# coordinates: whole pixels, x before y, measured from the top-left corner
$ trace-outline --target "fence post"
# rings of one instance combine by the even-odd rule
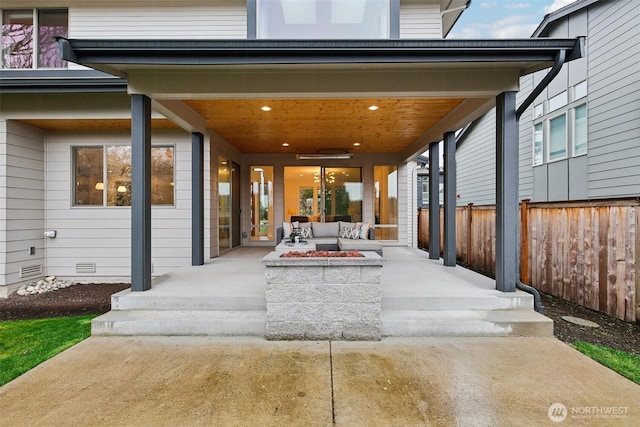
[[[473,259],[472,254],[472,211],[473,203],[469,203],[467,206],[468,213],[467,214],[467,256],[466,260],[467,266],[471,267],[472,259]]]
[[[520,265],[520,281],[526,284],[530,284],[529,265],[529,205],[530,199],[526,199],[521,201],[520,214],[521,218],[520,223],[521,236]]]

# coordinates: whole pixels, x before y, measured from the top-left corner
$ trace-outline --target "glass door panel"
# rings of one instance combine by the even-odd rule
[[[374,166],[374,200],[375,214],[376,240],[398,240],[398,182],[397,178],[398,172],[396,166]]]
[[[250,175],[251,179],[251,241],[274,241],[274,220],[273,197],[273,182],[274,170],[273,166],[252,166]]]
[[[218,211],[219,229],[218,233],[219,239],[219,248],[220,252],[230,248],[231,244],[232,200],[231,201],[232,181],[232,167],[231,162],[220,155],[218,162],[218,199],[219,213]]]
[[[324,180],[324,204],[325,222],[345,221],[348,222],[362,222],[362,195],[363,187],[360,168],[324,168],[323,172]]]
[[[305,220],[320,222],[349,221],[353,222],[362,221],[362,197],[363,189],[361,168],[326,168],[314,166],[296,166],[294,167],[285,167],[285,180],[284,215],[285,221]]]

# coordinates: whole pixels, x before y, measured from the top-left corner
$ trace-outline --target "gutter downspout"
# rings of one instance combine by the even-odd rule
[[[524,112],[542,92],[554,78],[558,75],[566,60],[566,51],[562,49],[558,54],[552,68],[549,72],[525,100],[516,111],[516,121],[519,127],[519,121],[521,116]],[[543,315],[545,308],[542,303],[539,291],[533,287],[525,284],[518,279],[516,283],[516,288],[525,292],[532,294],[534,297],[534,310]],[[520,254],[518,250],[518,260],[519,262]]]

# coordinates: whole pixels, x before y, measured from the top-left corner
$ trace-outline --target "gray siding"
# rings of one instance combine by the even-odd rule
[[[571,158],[571,144],[572,128],[568,129],[568,159],[550,162],[532,168],[533,108],[528,108],[520,119],[520,199],[544,201],[578,200],[617,197],[637,197],[640,189],[640,9],[634,0],[620,0],[615,2],[600,1],[553,24],[549,32],[550,37],[574,37],[587,35],[587,57],[566,64],[558,75],[535,101],[534,106],[587,79],[588,86],[587,107],[587,128],[588,150],[586,155]],[[495,199],[495,188],[489,188],[480,177],[489,169],[495,170],[494,128],[495,124],[494,111],[481,118],[475,129],[465,137],[458,154],[458,186],[461,196],[459,204],[473,203],[482,204]],[[518,95],[518,106],[549,70],[544,70],[520,79],[521,89]],[[487,158],[489,152],[494,158]],[[573,122],[569,118],[568,127]]]
[[[130,273],[131,249],[131,209],[126,207],[72,207],[72,147],[111,144],[130,144],[130,136],[126,133],[97,134],[81,133],[55,133],[47,136],[47,152],[46,169],[47,189],[46,194],[47,228],[58,230],[58,237],[47,240],[47,274],[77,278],[82,275],[76,273],[76,263],[96,263],[95,277],[121,278],[128,280]],[[180,132],[159,132],[153,134],[153,145],[174,145],[175,207],[160,206],[152,208],[152,261],[155,275],[162,274],[173,269],[191,265],[191,139],[189,134]]]
[[[11,121],[0,121],[0,191],[5,197],[0,198],[0,263],[4,268],[0,275],[0,297],[18,287],[21,282],[37,279],[41,274],[20,277],[20,269],[24,267],[41,266],[44,272],[45,246],[43,235],[45,224],[44,197],[44,150],[43,133],[33,128]],[[35,247],[35,255],[28,254],[29,247]]]
[[[640,8],[635,0],[619,0],[615,2],[598,2],[599,7],[589,10],[589,90],[588,121],[589,125],[588,180],[590,198],[637,196],[640,190]]]
[[[495,124],[495,109],[492,110],[479,119],[464,141],[457,147],[456,154],[457,177],[456,186],[457,192],[460,196],[457,200],[458,205],[465,205],[471,202],[478,205],[495,204],[496,169]]]

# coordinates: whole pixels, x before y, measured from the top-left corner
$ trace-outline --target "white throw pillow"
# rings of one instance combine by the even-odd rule
[[[358,224],[359,232],[359,238],[365,240],[369,239],[368,238],[368,234],[371,227],[370,223],[356,223]]]
[[[292,230],[292,226],[291,223],[287,222],[283,222],[282,224],[283,230],[284,235],[283,236],[284,239],[289,239]]]

